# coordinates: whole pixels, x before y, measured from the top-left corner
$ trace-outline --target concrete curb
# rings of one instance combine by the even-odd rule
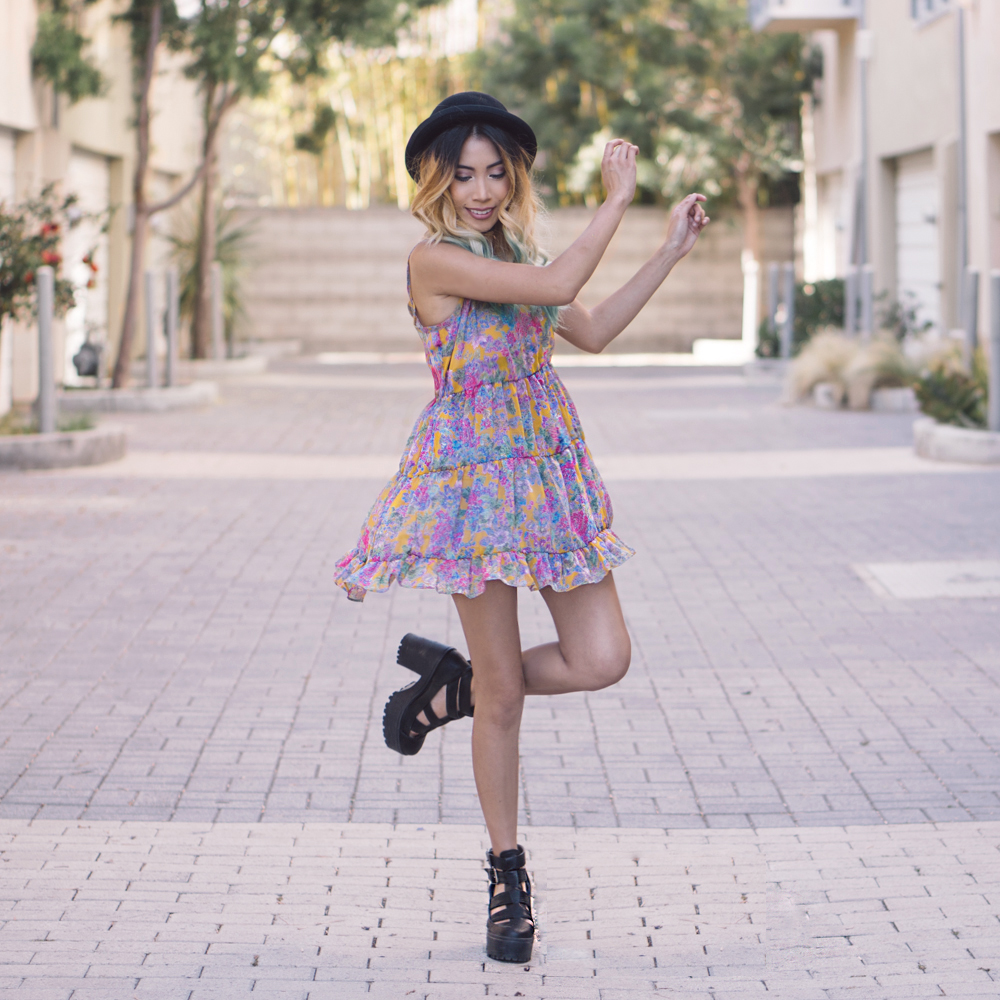
[[[262,355],[251,354],[239,358],[186,360],[178,362],[178,370],[183,378],[186,374],[195,379],[223,379],[231,377],[239,377],[263,373],[268,369],[269,359]]]
[[[210,381],[196,381],[188,385],[154,388],[136,388],[79,390],[60,393],[58,400],[59,412],[156,412],[203,407],[215,403],[219,396],[218,384]]]
[[[121,427],[110,425],[89,430],[4,436],[0,437],[0,468],[11,469],[52,469],[96,465],[115,461],[124,457],[127,445],[126,431]]]
[[[1000,433],[985,430],[964,428],[941,424],[929,417],[915,420],[913,427],[915,450],[919,456],[937,461],[979,464],[1000,464]]]

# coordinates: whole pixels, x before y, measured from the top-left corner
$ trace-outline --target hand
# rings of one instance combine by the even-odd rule
[[[638,147],[622,139],[615,139],[606,144],[601,166],[602,178],[608,201],[616,200],[626,206],[632,202],[636,186],[636,158]]]
[[[710,220],[699,203],[707,200],[703,194],[690,194],[674,207],[668,221],[665,247],[677,254],[678,258],[685,256],[694,246],[698,237]]]

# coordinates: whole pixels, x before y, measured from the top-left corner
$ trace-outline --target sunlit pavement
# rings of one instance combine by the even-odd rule
[[[912,456],[909,415],[826,412],[778,405],[779,386],[728,370],[567,369],[565,376],[616,504],[616,530],[639,554],[616,574],[633,639],[633,669],[607,692],[529,701],[523,728],[523,834],[539,893],[539,945],[528,970],[484,960],[483,832],[469,764],[467,723],[434,734],[419,757],[398,759],[381,742],[381,704],[408,676],[393,663],[397,640],[408,630],[462,644],[451,602],[433,593],[398,590],[351,605],[332,584],[333,564],[347,550],[430,391],[430,376],[416,364],[329,366],[301,361],[225,385],[222,404],[207,412],[127,416],[131,454],[115,467],[0,476],[0,992],[21,998],[228,997],[251,991],[267,997],[741,997],[996,997],[1000,991],[1000,627],[1000,472],[927,463]],[[552,636],[540,598],[522,594],[522,634],[528,644]]]

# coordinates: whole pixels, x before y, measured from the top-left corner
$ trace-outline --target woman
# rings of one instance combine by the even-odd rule
[[[708,224],[698,193],[687,196],[670,215],[666,242],[626,285],[590,311],[575,298],[594,272],[635,193],[637,147],[621,139],[607,144],[601,167],[607,198],[579,239],[549,264],[534,239],[538,206],[529,175],[537,145],[531,128],[488,94],[468,92],[447,97],[413,133],[406,150],[407,169],[418,184],[412,210],[428,231],[409,259],[410,308],[434,376],[435,397],[417,420],[396,475],[375,502],[356,548],[339,563],[337,581],[355,601],[392,584],[431,588],[453,596],[466,638],[472,665],[452,648],[409,634],[402,640],[397,661],[421,676],[389,699],[383,720],[386,743],[401,754],[417,754],[428,731],[473,713],[472,754],[477,790],[490,837],[487,955],[520,964],[530,960],[534,931],[524,851],[517,842],[518,738],[524,695],[597,690],[621,680],[630,662],[630,643],[611,572],[634,553],[611,531],[612,505],[586,446],[574,405],[551,364],[554,332],[585,352],[599,353],[627,326]],[[521,650],[517,617],[517,586],[540,590],[554,621],[559,641]]]

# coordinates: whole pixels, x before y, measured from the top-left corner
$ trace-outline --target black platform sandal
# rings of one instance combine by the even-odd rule
[[[384,739],[389,748],[403,755],[414,755],[419,752],[427,734],[451,721],[472,716],[471,692],[472,670],[467,660],[454,648],[408,633],[401,641],[396,662],[420,675],[420,679],[394,693],[386,703],[383,719]],[[431,707],[431,700],[446,685],[446,716],[439,718]],[[417,717],[422,711],[428,721],[423,723]]]
[[[534,938],[534,925],[531,908],[531,885],[525,867],[525,851],[519,844],[516,848],[502,851],[498,857],[490,850],[487,854],[490,899],[486,948],[488,957],[500,961],[523,964],[530,961]],[[497,892],[498,886],[503,886],[503,891]]]

